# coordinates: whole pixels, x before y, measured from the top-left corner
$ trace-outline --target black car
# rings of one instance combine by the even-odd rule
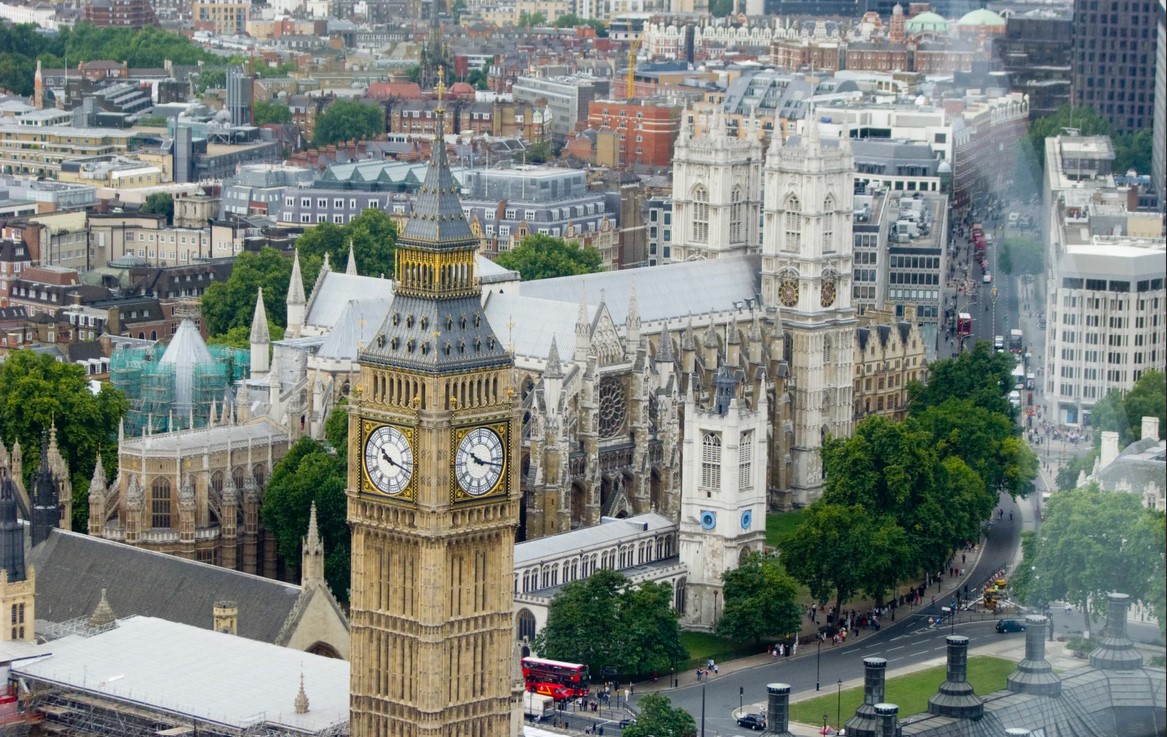
[[[621,729],[623,729],[636,722],[635,718],[624,718],[619,721],[617,726]]]
[[[997,621],[995,628],[997,633],[1024,632],[1026,628],[1023,621],[1011,619],[1004,619]]]
[[[747,713],[737,719],[737,725],[744,727],[748,727],[755,730],[764,730],[766,727],[766,722],[763,714],[751,713]]]

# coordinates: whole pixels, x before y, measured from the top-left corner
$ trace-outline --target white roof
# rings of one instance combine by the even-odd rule
[[[1112,278],[1136,281],[1163,277],[1167,272],[1165,257],[1167,242],[1162,239],[1123,239],[1110,242],[1097,239],[1089,244],[1070,244],[1066,246],[1066,253],[1058,265],[1059,276],[1075,274],[1087,278]]]
[[[575,326],[578,315],[578,305],[552,300],[498,292],[487,295],[485,314],[497,337],[509,346],[513,342],[515,355],[545,360],[548,355],[552,338],[556,340],[558,350],[561,356],[571,357],[575,350]],[[594,321],[598,307],[589,305],[587,309],[590,322]]]
[[[641,533],[676,527],[676,523],[656,513],[647,513],[623,519],[606,518],[598,525],[516,544],[514,559],[516,568],[529,563],[546,560],[558,559],[591,549],[605,546]]]
[[[676,320],[692,315],[735,311],[734,303],[757,298],[760,285],[760,256],[743,256],[608,272],[522,282],[519,293],[526,296],[579,304],[582,289],[589,305],[605,302],[613,320],[619,325],[624,322],[633,285],[635,285],[640,315],[643,322],[654,322],[670,319]],[[572,308],[573,322],[576,310]],[[492,322],[496,330],[502,329]]]
[[[46,643],[41,649],[49,654],[36,662],[14,666],[14,673],[61,684],[112,699],[127,701],[241,729],[259,722],[288,730],[288,734],[315,733],[349,720],[349,662],[150,617],[137,616],[119,620],[116,628],[90,637],[72,636]],[[296,714],[293,706],[302,674],[310,708],[306,714]]]

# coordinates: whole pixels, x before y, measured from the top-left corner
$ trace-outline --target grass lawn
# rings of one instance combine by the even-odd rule
[[[749,643],[742,643],[705,632],[693,632],[683,631],[680,638],[682,646],[687,650],[689,660],[684,664],[685,669],[693,664],[703,664],[707,659],[712,657],[717,661],[727,660],[747,654],[751,654],[754,649]],[[760,653],[762,645],[757,648]]]
[[[768,548],[779,548],[783,538],[794,530],[801,520],[803,510],[794,511],[768,514],[766,520],[766,532],[765,543]]]
[[[923,671],[887,679],[885,702],[897,704],[901,718],[926,711],[928,698],[936,693],[946,674],[946,665],[940,665]],[[790,719],[801,723],[821,725],[825,713],[831,726],[839,726],[852,716],[863,699],[863,688],[844,689],[841,694],[841,722],[836,719],[839,697],[833,684],[823,684],[825,694],[815,698],[790,704]],[[1016,662],[989,656],[976,656],[968,658],[968,679],[977,694],[984,694],[1004,689],[1008,675],[1016,669]]]

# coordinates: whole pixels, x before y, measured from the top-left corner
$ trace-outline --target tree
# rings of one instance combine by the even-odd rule
[[[995,506],[997,492],[1006,491],[1014,497],[1028,493],[1031,483],[1036,476],[1038,463],[1035,454],[1020,438],[1016,424],[1007,416],[992,412],[977,406],[968,400],[951,397],[942,403],[928,408],[908,420],[931,435],[933,447],[940,458],[957,457],[974,470],[983,481],[990,499],[986,514]]]
[[[1101,431],[1114,431],[1119,433],[1119,445],[1123,448],[1141,437],[1142,416],[1159,417],[1159,438],[1163,439],[1167,430],[1167,374],[1150,369],[1142,375],[1129,392],[1124,395],[1121,391],[1113,389],[1097,402],[1091,412],[1091,423]],[[1101,434],[1096,432],[1095,439],[1096,445],[1101,439]]]
[[[49,354],[39,354],[29,350],[18,350],[9,354],[0,366],[0,437],[9,445],[19,440],[24,452],[26,485],[36,470],[42,434],[55,424],[59,449],[70,470],[73,493],[73,530],[87,530],[88,510],[87,494],[98,454],[102,455],[104,467],[111,478],[116,471],[117,457],[117,428],[129,405],[123,393],[108,383],[102,383],[99,392],[91,391],[85,370],[77,364],[56,361]]]
[[[397,230],[396,225],[382,209],[367,209],[345,225],[322,223],[306,230],[296,242],[302,263],[302,272],[310,285],[313,281],[326,252],[334,268],[344,269],[347,265],[349,245],[351,241],[356,260],[358,273],[367,276],[393,276]]]
[[[1040,239],[1019,235],[1006,237],[1002,242],[1002,247],[999,261],[1001,270],[1006,274],[1023,274],[1036,275],[1044,272],[1044,247]]]
[[[541,27],[547,25],[547,17],[545,13],[538,11],[531,13],[526,11],[522,11],[519,16],[518,25],[524,28]]]
[[[325,424],[325,436],[329,444],[337,453],[345,456],[347,465],[347,445],[349,417],[347,409],[348,405],[347,398],[341,397],[337,404],[329,414]]]
[[[313,142],[317,146],[324,146],[340,142],[369,140],[384,133],[385,127],[383,111],[379,106],[350,100],[340,100],[328,107],[317,117]]]
[[[813,598],[822,604],[834,597],[839,611],[864,585],[864,572],[862,564],[867,554],[867,537],[873,525],[871,516],[864,507],[829,503],[821,499],[805,509],[800,523],[787,539],[782,552],[782,562],[793,577],[808,587]]]
[[[1008,393],[1014,387],[1012,372],[1016,365],[1016,358],[1008,352],[994,353],[986,342],[978,342],[971,352],[964,352],[953,358],[937,361],[929,366],[929,375],[927,383],[913,382],[909,384],[909,410],[912,415],[917,415],[931,406],[941,404],[951,397],[957,397],[968,400],[974,405],[1008,417],[1014,417],[1014,411],[1007,398]]]
[[[174,215],[174,204],[172,194],[164,192],[156,192],[148,195],[139,212],[143,214],[162,214],[166,216],[167,224],[172,224]]]
[[[1056,476],[1056,488],[1060,490],[1067,490],[1077,488],[1079,479],[1082,473],[1088,475],[1092,472],[1094,465],[1100,454],[1098,448],[1092,448],[1083,453],[1073,457],[1059,466]]]
[[[1144,508],[1140,496],[1132,493],[1103,491],[1094,483],[1084,488],[1059,492],[1051,497],[1045,508],[1043,522],[1022,564],[1031,569],[1018,594],[1024,601],[1037,605],[1061,599],[1076,604],[1084,613],[1088,630],[1090,611],[1099,616],[1105,612],[1108,593],[1116,591],[1128,594],[1135,600],[1146,602],[1152,597],[1152,577],[1160,578],[1164,550],[1156,532],[1160,513]]]
[[[292,268],[292,260],[269,246],[258,252],[243,252],[236,258],[231,275],[226,282],[215,282],[206,289],[201,301],[201,308],[209,333],[216,335],[226,334],[231,328],[244,327],[249,329],[252,321],[258,288],[263,288],[265,309],[269,320],[278,325],[286,324],[286,296]]]
[[[1159,513],[1153,523],[1155,540],[1156,562],[1155,568],[1150,573],[1151,583],[1147,598],[1148,604],[1159,624],[1161,637],[1167,635],[1167,515]]]
[[[260,100],[255,102],[254,109],[254,124],[257,126],[272,124],[286,124],[292,121],[290,108],[286,105],[273,101],[264,101]]]
[[[550,142],[545,140],[532,143],[524,150],[524,155],[527,163],[536,164],[544,163],[553,158],[553,150]]]
[[[139,118],[136,125],[143,127],[154,127],[161,128],[167,126],[168,117],[163,115],[152,115],[146,115]]]
[[[686,657],[686,652],[681,644],[678,616],[671,608],[672,590],[665,584],[644,583],[635,586],[619,572],[601,568],[585,579],[570,582],[553,598],[549,607],[547,623],[536,636],[533,647],[542,657],[588,664],[593,673],[601,673],[608,667],[621,674],[638,675],[665,671]]]
[[[678,707],[673,707],[668,697],[657,693],[650,693],[642,697],[637,704],[639,711],[636,720],[622,731],[623,737],[695,737],[697,733],[696,722],[689,713]]]
[[[526,236],[517,248],[500,254],[495,258],[495,263],[507,269],[518,271],[524,281],[587,273],[594,273],[602,270],[602,260],[597,250],[591,247],[581,248],[577,242],[568,242],[563,239],[540,234]]]
[[[238,325],[231,328],[224,334],[209,336],[208,344],[225,346],[233,348],[250,349],[250,341],[251,325]],[[269,337],[273,341],[282,340],[285,334],[285,328],[268,320]]]
[[[351,535],[346,521],[347,507],[345,470],[343,457],[329,452],[319,442],[304,436],[289,449],[287,455],[274,467],[264,495],[262,513],[264,523],[275,537],[278,553],[288,567],[299,570],[303,539],[307,532],[311,503],[316,502],[318,528],[325,547],[325,576],[330,588],[340,601],[347,601],[350,582],[348,562],[351,546]]]
[[[751,640],[757,642],[769,635],[785,635],[797,631],[801,618],[801,608],[795,603],[797,588],[793,579],[786,572],[777,558],[754,552],[749,554],[737,567],[726,571],[722,575],[724,590],[724,609],[717,626],[718,634],[738,641]]]
[[[489,90],[489,72],[492,61],[488,59],[480,69],[471,70],[466,79],[467,83],[479,90]]]
[[[732,13],[734,5],[733,0],[711,0],[709,7],[709,11],[712,16],[720,18],[728,16]]]

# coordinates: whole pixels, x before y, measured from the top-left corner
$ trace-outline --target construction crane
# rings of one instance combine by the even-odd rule
[[[636,57],[642,43],[642,38],[638,37],[630,40],[629,59],[629,65],[626,82],[626,99],[630,101],[635,97],[635,73]]]

